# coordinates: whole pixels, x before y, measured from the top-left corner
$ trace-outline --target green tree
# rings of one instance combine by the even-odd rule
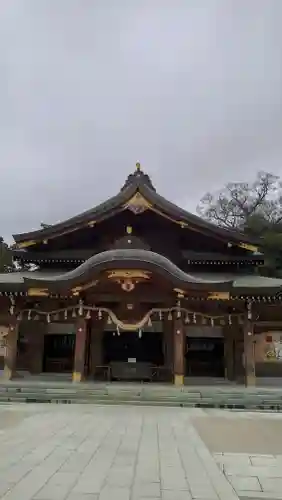
[[[8,244],[4,242],[4,238],[0,237],[0,273],[11,272],[13,269],[13,261],[11,253]]]
[[[200,215],[207,220],[225,228],[238,230],[253,237],[258,238],[261,243],[261,249],[264,253],[266,258],[266,263],[264,272],[271,276],[282,275],[282,187],[279,178],[270,173],[264,172],[259,172],[253,182],[247,182],[229,183],[220,190],[214,193],[207,193],[200,201],[197,210]]]

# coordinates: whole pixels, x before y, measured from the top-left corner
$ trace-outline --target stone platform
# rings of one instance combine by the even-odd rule
[[[0,499],[5,500],[190,500],[238,500],[238,496],[232,486],[218,466],[214,458],[196,431],[190,419],[191,415],[201,415],[202,410],[191,409],[165,408],[108,407],[76,404],[67,408],[61,405],[14,405],[0,407]]]
[[[14,403],[0,406],[0,500],[118,500],[257,500],[261,499],[282,500],[282,414],[193,408],[180,408],[121,406],[70,405],[31,404],[27,405]]]

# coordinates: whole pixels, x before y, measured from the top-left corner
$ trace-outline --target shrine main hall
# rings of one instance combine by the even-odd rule
[[[66,221],[50,225],[41,225],[40,230],[14,235],[13,258],[23,270],[0,274],[0,366],[2,377],[7,380],[44,373],[66,375],[75,382],[89,380],[166,382],[181,385],[193,378],[225,379],[247,385],[255,385],[258,377],[276,377],[282,375],[282,313],[281,302],[282,280],[262,276],[264,257],[260,250],[259,243],[238,232],[218,227],[178,207],[157,192],[149,176],[137,165],[118,193],[101,204]]]

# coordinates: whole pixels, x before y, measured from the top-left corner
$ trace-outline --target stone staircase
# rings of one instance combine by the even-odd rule
[[[97,383],[89,382],[77,384],[65,381],[54,381],[42,380],[38,381],[26,380],[15,380],[8,382],[0,381],[0,404],[15,403],[39,403],[74,404],[127,405],[160,406],[207,408],[225,408],[243,410],[263,410],[282,411],[282,388],[245,388],[241,386],[186,386],[179,388],[170,385],[144,384]]]

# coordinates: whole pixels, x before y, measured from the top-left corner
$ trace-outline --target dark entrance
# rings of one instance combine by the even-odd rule
[[[108,364],[112,362],[127,362],[131,359],[135,359],[138,362],[144,362],[159,366],[163,365],[164,361],[163,350],[163,342],[162,333],[158,332],[142,332],[141,338],[137,332],[122,332],[118,336],[116,332],[105,331],[103,337],[103,347],[104,363]]]
[[[162,366],[164,362],[163,350],[162,333],[152,332],[143,332],[139,336],[138,332],[123,332],[119,335],[115,332],[105,331],[103,337],[103,342],[104,364],[110,367],[110,376],[112,380],[131,380],[148,381],[153,380],[154,368]]]
[[[75,334],[50,334],[44,336],[44,346],[43,369],[44,372],[62,372],[60,373],[68,372],[72,372],[73,366],[74,355],[75,345]]]
[[[186,376],[205,377],[224,377],[224,342],[222,338],[199,337],[195,338],[187,338],[186,365]]]

